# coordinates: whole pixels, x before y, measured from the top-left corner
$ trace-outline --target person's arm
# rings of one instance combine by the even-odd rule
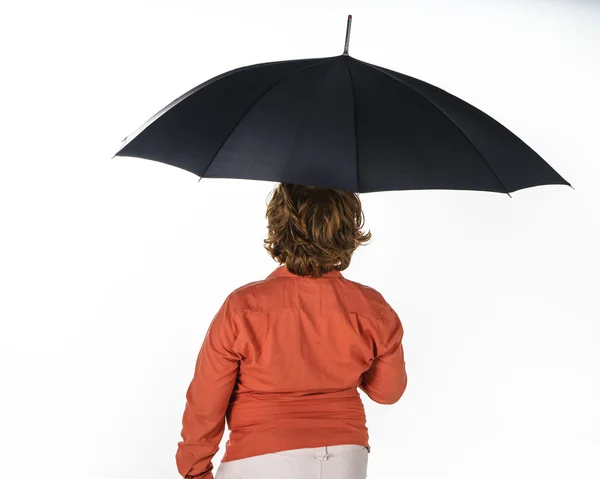
[[[374,401],[380,404],[394,404],[401,398],[405,391],[407,384],[407,375],[405,367],[404,353],[402,345],[403,329],[400,319],[393,309],[386,303],[386,313],[379,323],[380,327],[380,337],[377,347],[377,355],[374,359],[369,370],[362,374],[362,381],[358,387],[363,391]]]
[[[237,377],[240,357],[235,348],[239,332],[231,306],[231,301],[228,297],[212,321],[200,350],[196,363],[194,375],[186,394],[187,399],[182,421],[182,441],[178,443],[176,458],[178,471],[184,478],[205,479],[214,479],[213,472],[212,457],[217,453],[225,428],[225,415]]]

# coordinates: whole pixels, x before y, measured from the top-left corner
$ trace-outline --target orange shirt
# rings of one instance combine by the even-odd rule
[[[226,299],[210,325],[198,356],[194,375],[186,395],[187,400],[182,421],[183,427],[176,457],[179,473],[185,477],[213,479],[212,459],[219,448],[226,422],[230,432],[222,462],[284,450],[345,444],[369,445],[364,408],[357,387],[379,404],[396,403],[405,391],[407,380],[402,342],[403,328],[398,315],[375,289],[347,279],[338,271],[327,272],[322,279],[293,275],[283,264],[264,280],[247,284],[233,291]]]

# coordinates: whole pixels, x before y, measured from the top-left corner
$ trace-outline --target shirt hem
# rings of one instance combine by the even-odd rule
[[[318,433],[314,439],[300,438],[295,437],[287,438],[278,438],[277,442],[271,441],[266,441],[256,438],[253,442],[257,446],[251,447],[236,447],[228,446],[221,462],[228,462],[243,459],[250,457],[289,450],[330,446],[353,444],[360,445],[367,448],[369,452],[371,450],[368,439],[368,435],[366,434],[352,434],[345,435],[342,439],[338,436],[329,438]]]

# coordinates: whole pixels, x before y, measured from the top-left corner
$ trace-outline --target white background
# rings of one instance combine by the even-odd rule
[[[0,253],[0,478],[178,478],[174,460],[186,392],[206,329],[225,297],[238,286],[266,277],[277,265],[264,250],[266,199],[275,182],[204,179],[165,164],[134,158],[111,158],[123,139],[164,106],[198,84],[236,67],[269,61],[333,56],[343,52],[347,14],[353,14],[350,56],[428,81],[476,105],[520,136],[574,186],[544,186],[515,192],[513,198],[497,193],[450,191],[403,191],[360,195],[373,242],[357,251],[345,277],[377,288],[397,311],[406,329],[404,342],[409,382],[405,396],[394,406],[379,406],[364,396],[371,439],[369,478],[600,478],[600,317],[598,272],[600,265],[599,165],[600,3],[591,1],[303,2],[137,2],[121,0],[110,2],[24,2],[3,8],[0,32],[2,47],[0,212],[2,229]],[[215,470],[224,452],[227,430],[214,461]]]

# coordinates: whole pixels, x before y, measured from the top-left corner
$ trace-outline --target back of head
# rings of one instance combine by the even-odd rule
[[[365,234],[361,232],[364,222],[364,215],[358,194],[341,190],[284,183],[280,183],[273,190],[268,204],[266,216],[268,220],[268,238],[264,241],[266,249],[273,258],[281,264],[285,264],[290,272],[302,276],[320,277],[324,273],[334,270],[343,271],[348,267],[355,249],[371,239],[370,231]]]

